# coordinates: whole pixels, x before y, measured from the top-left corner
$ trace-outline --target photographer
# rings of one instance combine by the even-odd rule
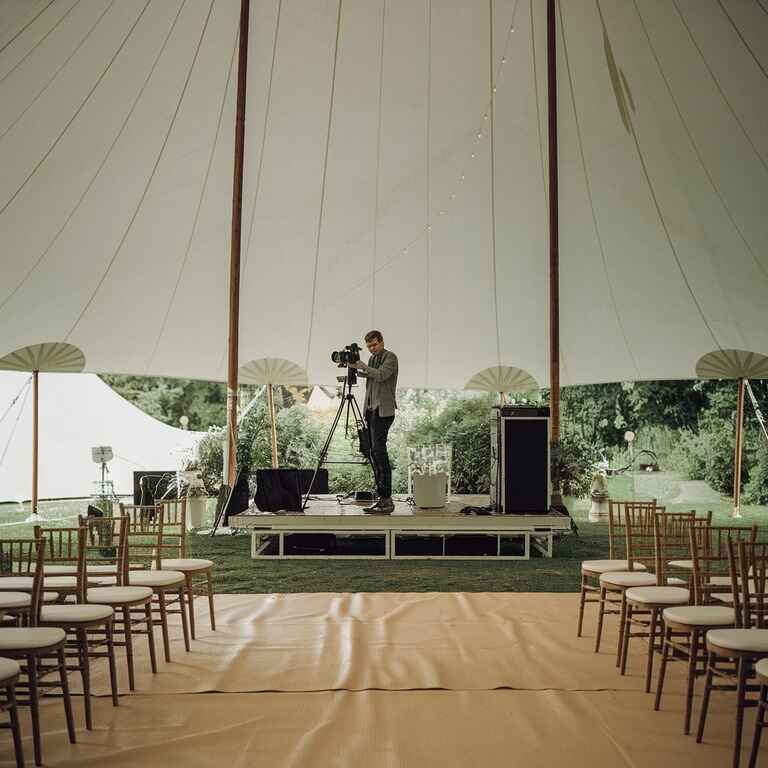
[[[392,477],[386,442],[389,430],[393,422],[396,408],[396,391],[398,372],[398,359],[394,353],[384,348],[384,341],[381,332],[377,330],[371,330],[365,336],[366,345],[371,356],[367,364],[361,361],[350,363],[350,367],[355,368],[361,376],[366,377],[366,392],[363,412],[369,430],[371,442],[371,459],[379,498],[375,504],[365,509],[365,513],[378,514],[390,514],[394,509],[391,494]]]

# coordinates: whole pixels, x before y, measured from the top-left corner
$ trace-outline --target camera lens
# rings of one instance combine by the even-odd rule
[[[333,351],[331,354],[331,361],[338,364],[340,361],[340,353],[337,351]]]

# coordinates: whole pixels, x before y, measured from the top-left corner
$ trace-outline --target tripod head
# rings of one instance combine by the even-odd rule
[[[342,384],[342,390],[348,387],[351,391],[351,387],[356,386],[358,382],[358,378],[357,374],[356,369],[348,367],[346,375],[342,376],[337,376],[337,381]]]

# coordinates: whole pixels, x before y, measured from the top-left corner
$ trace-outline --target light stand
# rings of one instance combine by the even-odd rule
[[[358,403],[351,388],[357,384],[357,377],[355,369],[348,367],[346,375],[337,377],[342,386],[340,402],[328,435],[319,453],[318,462],[302,503],[302,512],[305,510],[318,472],[324,464],[348,464],[359,465],[370,464],[376,478],[376,472],[375,465],[370,454],[371,448],[369,432]],[[327,455],[336,429],[343,414],[345,414],[345,422],[344,435],[348,436],[350,421],[354,421],[354,426],[360,439],[360,449],[366,461],[327,461]]]

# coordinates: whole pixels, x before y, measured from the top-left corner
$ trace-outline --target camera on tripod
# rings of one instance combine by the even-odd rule
[[[353,342],[353,343],[344,347],[344,349],[337,351],[333,351],[331,354],[331,359],[339,367],[345,367],[360,360],[360,355],[361,347]]]

